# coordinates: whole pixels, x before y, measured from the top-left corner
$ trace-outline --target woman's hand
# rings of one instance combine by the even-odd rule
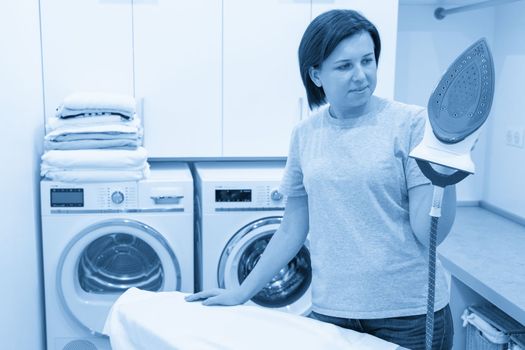
[[[201,300],[203,300],[202,304],[210,306],[213,305],[219,305],[232,306],[242,304],[247,301],[245,299],[239,292],[238,289],[223,289],[217,288],[199,292],[194,294],[189,295],[185,297],[185,301],[191,302]]]

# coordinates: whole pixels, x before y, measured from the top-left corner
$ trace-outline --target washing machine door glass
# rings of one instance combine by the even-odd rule
[[[283,217],[270,217],[258,220],[247,225],[237,232],[228,243],[223,252],[219,265],[218,273],[219,285],[224,288],[242,283],[255,266],[271,238],[278,228]],[[305,314],[309,312],[311,305],[310,287],[312,276],[310,256],[306,242],[296,256],[274,276],[270,282],[256,295],[250,301],[261,306],[273,308],[297,314]]]
[[[154,291],[180,290],[181,282],[181,272],[178,260],[165,237],[152,227],[137,221],[126,219],[110,219],[90,225],[74,236],[63,251],[58,264],[56,278],[58,296],[66,312],[83,327],[95,334],[101,334],[108,313],[115,300],[127,289],[133,287]]]
[[[274,308],[281,307],[294,303],[303,296],[310,286],[311,280],[311,264],[309,250],[303,245],[299,252],[287,265],[283,267],[261,291],[250,300],[261,306]],[[274,232],[270,232],[254,239],[244,250],[239,259],[238,272],[239,283],[241,284],[255,266],[271,238]]]
[[[161,288],[164,276],[162,264],[158,255],[151,246],[137,236],[125,233],[111,233],[96,239],[85,248],[80,258],[78,269],[79,284],[84,291],[91,293],[120,293],[131,287],[136,287],[144,290],[157,291]]]

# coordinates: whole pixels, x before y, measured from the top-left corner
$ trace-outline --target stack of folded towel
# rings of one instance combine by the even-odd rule
[[[135,149],[142,144],[142,126],[135,112],[135,98],[126,95],[91,93],[76,93],[65,98],[63,102],[57,109],[56,115],[48,119],[46,123],[45,150],[100,149],[111,148],[130,149]]]
[[[146,150],[142,147],[142,139],[143,131],[140,120],[136,115],[134,98],[126,95],[93,93],[77,93],[68,96],[58,108],[56,115],[46,120],[46,135],[44,139],[44,147],[46,151],[42,157],[41,175],[49,179],[60,181],[121,181],[142,179],[148,175],[149,167]]]

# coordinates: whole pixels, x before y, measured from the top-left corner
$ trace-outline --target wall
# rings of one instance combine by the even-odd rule
[[[38,158],[41,153],[41,145],[43,134],[43,102],[38,0],[16,0],[2,3],[0,14],[0,50],[1,54],[0,75],[0,98],[2,129],[0,140],[0,158],[2,162],[0,214],[1,223],[0,230],[0,336],[2,349],[43,349],[43,307],[39,223]]]
[[[523,148],[523,140],[525,129],[525,23],[522,18],[525,11],[525,1],[520,1],[499,6],[495,8],[495,52],[494,57],[496,68],[496,92],[492,112],[490,146],[487,153],[487,171],[485,181],[485,189],[484,200],[488,203],[521,218],[525,218],[525,158],[525,148]],[[507,146],[506,136],[509,128],[521,133],[522,147]]]
[[[436,6],[428,5],[400,5],[398,21],[398,42],[396,64],[396,75],[395,98],[400,101],[425,106],[431,93],[443,74],[456,57],[471,44],[481,37],[485,37],[493,50],[494,48],[494,8],[488,8],[459,13],[448,16],[442,20],[434,19],[433,12]],[[486,174],[485,159],[485,154],[489,137],[490,126],[485,128],[473,153],[473,158],[476,165],[476,173],[457,185],[457,193],[459,201],[479,201],[483,199],[483,181]]]

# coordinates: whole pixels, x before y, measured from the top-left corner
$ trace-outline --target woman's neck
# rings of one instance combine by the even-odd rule
[[[360,106],[349,108],[337,108],[330,104],[329,111],[331,117],[337,119],[345,119],[356,118],[367,114],[372,111],[375,105],[375,101],[372,96],[367,103]]]

